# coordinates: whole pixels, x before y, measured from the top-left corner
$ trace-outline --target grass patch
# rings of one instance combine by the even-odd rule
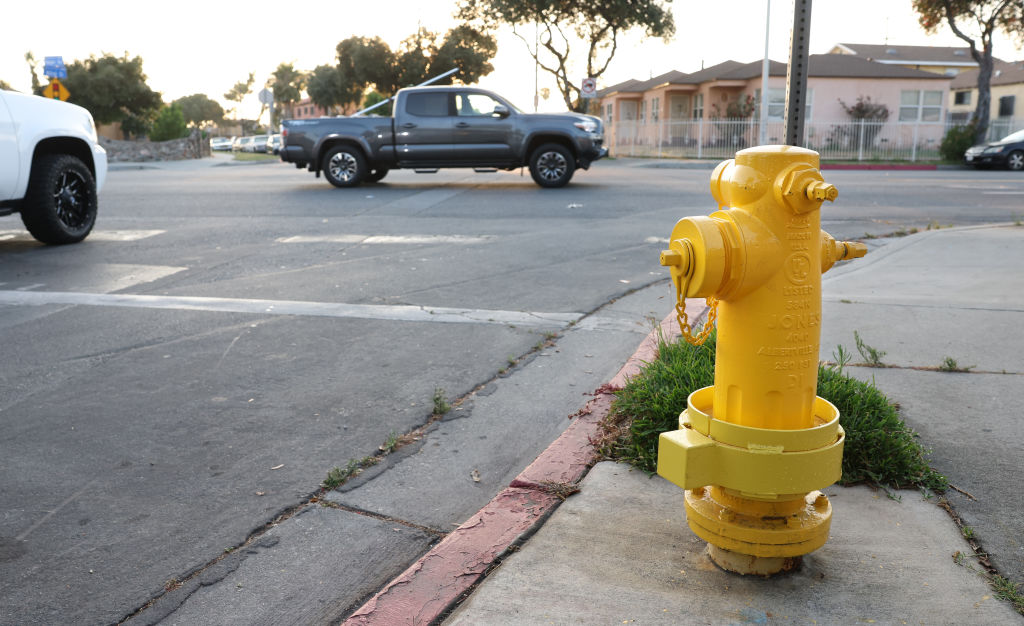
[[[848,485],[866,483],[889,488],[921,487],[940,492],[947,488],[948,480],[929,466],[925,458],[926,452],[918,441],[918,435],[908,427],[899,416],[897,407],[873,385],[846,376],[840,367],[823,367],[819,368],[817,394],[835,404],[840,412],[840,422],[846,433],[841,484]],[[668,343],[659,341],[659,356],[617,393],[598,448],[605,457],[627,462],[649,473],[656,472],[658,438],[660,433],[678,428],[678,417],[692,391],[713,384],[716,336],[714,332],[703,346],[695,347],[683,341]]]
[[[275,161],[280,160],[280,157],[271,154],[236,152],[234,155],[234,160],[239,161]]]
[[[975,365],[967,366],[961,366],[954,357],[946,356],[941,364],[937,367],[938,371],[956,373],[965,373],[976,367]]]

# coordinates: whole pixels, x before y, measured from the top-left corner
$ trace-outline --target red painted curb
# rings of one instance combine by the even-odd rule
[[[668,340],[680,334],[674,311],[645,338],[613,379],[595,392],[595,396],[575,415],[573,423],[515,479],[483,508],[383,588],[345,621],[344,626],[367,625],[416,625],[433,623],[460,600],[507,550],[537,529],[562,500],[551,491],[559,485],[573,486],[581,480],[598,457],[592,443],[599,430],[599,426],[610,410],[615,390],[619,389],[647,363],[655,359],[660,338]],[[708,309],[702,300],[687,300],[687,313],[694,322]]]
[[[379,592],[343,623],[347,625],[385,624],[389,625],[416,625],[432,623],[483,576],[497,558],[556,507],[560,499],[552,494],[533,490],[506,488],[484,507]]]
[[[901,165],[893,164],[889,165],[881,164],[829,164],[827,163],[820,166],[820,170],[894,170],[929,171],[938,169],[937,165],[929,165],[925,164],[919,165]]]

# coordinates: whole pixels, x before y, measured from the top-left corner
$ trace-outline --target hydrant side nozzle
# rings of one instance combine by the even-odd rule
[[[853,242],[846,241],[842,242],[838,242],[845,248],[842,254],[839,258],[839,260],[844,260],[864,257],[867,253],[867,245],[861,242]]]
[[[834,185],[820,181],[812,181],[806,188],[805,194],[807,198],[813,201],[824,201],[826,200],[831,202],[835,201],[838,195],[838,190]]]

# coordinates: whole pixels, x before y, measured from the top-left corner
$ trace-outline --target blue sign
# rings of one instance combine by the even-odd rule
[[[61,56],[48,56],[44,58],[44,76],[61,79],[67,77],[66,67],[65,66]]]

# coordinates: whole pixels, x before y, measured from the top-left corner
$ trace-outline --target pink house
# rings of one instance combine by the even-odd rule
[[[727,61],[691,74],[674,71],[646,80],[629,80],[598,91],[598,106],[613,147],[656,146],[661,150],[697,144],[712,148],[724,144],[730,148],[750,140],[749,133],[742,128],[759,124],[762,87],[762,61],[743,63]],[[907,134],[907,124],[919,126],[910,141],[921,140],[921,124],[943,122],[950,76],[894,65],[878,63],[852,55],[828,54],[810,56],[808,68],[808,94],[805,123],[808,145],[829,141],[836,143],[835,125],[858,123],[846,111],[841,103],[851,106],[860,98],[870,98],[871,102],[884,105],[889,112],[886,124],[892,132]],[[786,64],[770,61],[767,87],[769,143],[783,135],[786,71]],[[927,129],[927,144],[941,139],[943,129]],[[876,130],[869,135],[873,144],[888,142],[884,134]],[[863,132],[857,140],[864,143]]]

